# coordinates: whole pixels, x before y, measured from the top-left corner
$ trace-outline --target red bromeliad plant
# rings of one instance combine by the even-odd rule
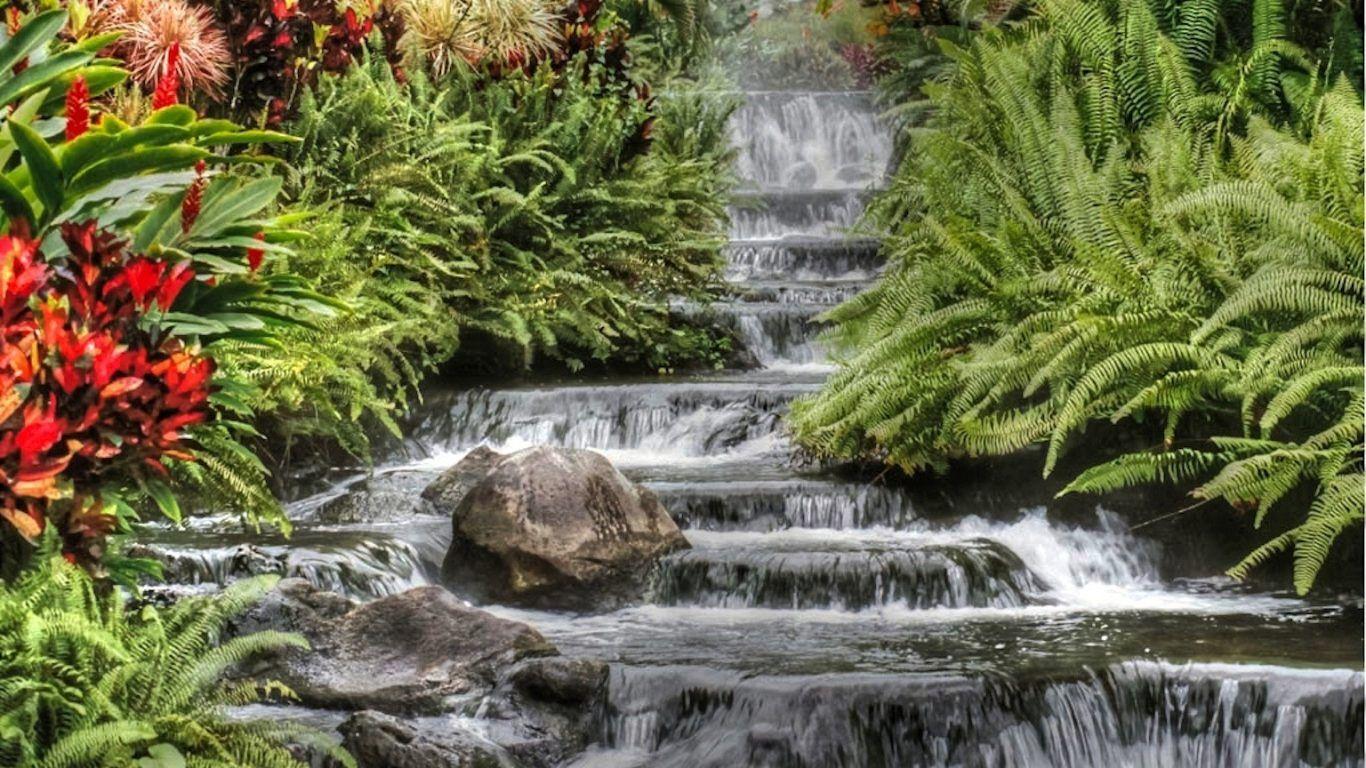
[[[194,450],[186,429],[207,422],[213,361],[179,337],[147,323],[148,316],[169,309],[196,272],[188,262],[173,263],[130,253],[125,241],[91,221],[59,228],[68,253],[62,264],[47,264],[36,242],[18,232],[0,238],[0,340],[0,516],[30,542],[55,520],[68,556],[92,563],[100,559],[102,542],[120,520],[105,508],[121,499],[130,483],[144,485],[169,478],[169,462],[194,460]]]

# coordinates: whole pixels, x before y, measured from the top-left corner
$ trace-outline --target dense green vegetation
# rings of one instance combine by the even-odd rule
[[[314,237],[280,265],[315,282],[319,290],[348,302],[352,311],[295,338],[281,350],[255,350],[230,360],[262,385],[273,435],[334,438],[354,453],[365,454],[370,430],[379,423],[396,432],[393,418],[424,373],[454,358],[456,368],[516,375],[531,367],[627,366],[651,371],[683,365],[717,365],[730,343],[715,332],[670,321],[668,297],[704,298],[716,291],[730,175],[724,126],[732,105],[677,89],[657,98],[610,49],[572,57],[559,67],[507,73],[495,79],[459,67],[441,70],[415,61],[399,80],[384,58],[373,54],[341,76],[326,78],[301,98],[297,117],[285,127],[302,141],[288,150],[288,192],[297,210],[308,211]],[[673,33],[641,41],[642,68],[659,70],[655,57],[680,50],[675,24],[651,24]],[[632,41],[617,56],[628,58],[637,46]]]
[[[1098,0],[1045,0],[1022,23],[983,30],[963,46],[940,43],[951,64],[943,81],[923,84],[933,115],[927,127],[911,132],[906,157],[870,217],[888,233],[889,270],[876,288],[830,313],[844,364],[820,394],[796,405],[793,422],[799,440],[823,456],[879,459],[911,471],[945,468],[954,457],[1003,454],[1046,442],[1045,475],[1081,436],[1121,424],[1148,436],[1153,448],[1121,456],[1077,476],[1064,492],[1103,492],[1149,482],[1182,482],[1198,500],[1230,502],[1256,525],[1297,487],[1311,487],[1314,501],[1297,524],[1231,570],[1239,576],[1278,551],[1294,546],[1296,588],[1309,589],[1337,534],[1362,520],[1363,319],[1361,38],[1346,6],[1317,7],[1291,15],[1271,0],[1235,5]],[[914,50],[905,59],[930,72]]]
[[[223,682],[224,673],[258,651],[303,645],[297,637],[272,632],[224,640],[225,625],[270,585],[247,582],[213,598],[180,598],[169,611],[135,603],[117,587],[157,573],[154,563],[124,557],[112,541],[143,515],[228,510],[287,527],[269,478],[296,437],[365,457],[375,428],[392,430],[422,377],[444,363],[463,371],[476,364],[514,376],[534,366],[616,365],[652,370],[722,361],[728,340],[670,320],[666,302],[677,296],[706,300],[716,289],[729,175],[724,125],[733,104],[672,88],[656,97],[651,88],[674,82],[706,47],[716,27],[703,7],[692,3],[552,6],[539,0],[505,0],[451,17],[448,4],[411,2],[353,8],[331,3],[42,2],[10,6],[0,41],[0,103],[8,106],[0,152],[0,576],[0,762],[21,766],[298,766],[285,744],[314,738],[290,724],[232,719],[229,707],[290,694],[279,685]],[[220,115],[240,117],[288,131],[245,130]]]
[[[229,718],[226,708],[289,694],[280,684],[251,681],[220,682],[228,668],[261,652],[307,645],[301,637],[277,632],[250,634],[219,642],[226,623],[255,603],[273,583],[273,577],[241,582],[216,598],[185,598],[169,609],[127,606],[124,594],[100,595],[90,575],[49,552],[12,585],[0,586],[0,762],[16,768],[63,768],[71,766],[137,766],[141,768],[248,766],[255,768],[296,768],[302,765],[285,746],[291,743],[308,743],[333,756],[343,765],[353,765],[349,755],[320,735],[289,722]]]

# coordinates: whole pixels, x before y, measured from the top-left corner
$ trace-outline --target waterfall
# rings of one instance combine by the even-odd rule
[[[429,582],[445,553],[451,522],[425,505],[419,492],[440,472],[480,444],[507,451],[538,443],[596,450],[657,493],[693,545],[658,562],[641,603],[597,615],[483,606],[494,613],[531,622],[566,655],[609,661],[608,703],[595,744],[570,764],[577,768],[802,768],[948,766],[967,768],[1208,768],[1363,765],[1361,608],[1265,593],[1215,578],[1175,579],[1163,572],[1163,552],[1107,511],[1064,522],[1029,488],[995,487],[990,509],[972,506],[948,484],[901,487],[804,467],[794,461],[782,419],[793,400],[818,389],[828,367],[818,316],[867,287],[883,267],[878,239],[854,227],[891,158],[891,136],[866,93],[751,92],[730,127],[744,189],[732,211],[732,242],[724,249],[731,299],[676,309],[730,330],[762,364],[761,370],[428,392],[404,443],[372,472],[356,472],[290,506],[294,537],[261,537],[219,520],[193,531],[156,530],[143,543],[182,588],[213,588],[253,573],[287,574],[365,600]]]

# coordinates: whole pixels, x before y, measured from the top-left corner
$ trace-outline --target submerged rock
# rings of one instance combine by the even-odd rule
[[[493,688],[503,670],[520,660],[557,653],[554,647],[530,625],[505,619],[466,605],[440,587],[421,587],[357,606],[335,595],[318,592],[301,580],[289,580],[246,618],[244,629],[272,628],[298,632],[309,638],[313,651],[292,651],[274,658],[269,668],[257,674],[278,679],[294,690],[304,705],[336,709],[374,709],[393,714],[435,713],[450,708],[452,697],[481,694]]]
[[[361,711],[351,716],[340,728],[344,746],[356,759],[358,768],[519,768],[519,764],[498,745],[450,721],[402,720],[374,711]]]
[[[533,606],[580,609],[609,607],[640,595],[646,573],[661,556],[689,545],[654,493],[628,480],[601,455],[585,450],[536,447],[501,457],[452,511],[453,539],[441,572],[447,584],[476,598]]]
[[[559,765],[569,758],[583,751],[596,737],[605,711],[609,667],[602,661],[556,657],[529,659],[511,668],[492,694],[480,705],[479,716],[487,719],[490,736],[525,765],[546,768]]]

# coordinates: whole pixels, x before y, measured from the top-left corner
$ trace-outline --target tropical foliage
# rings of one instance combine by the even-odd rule
[[[1187,483],[1198,500],[1223,499],[1261,524],[1276,504],[1307,486],[1315,499],[1301,521],[1233,569],[1235,576],[1293,544],[1296,588],[1308,590],[1337,533],[1361,521],[1363,507],[1362,444],[1362,108],[1359,73],[1333,51],[1360,48],[1361,42],[1342,8],[1328,9],[1320,27],[1287,18],[1278,2],[1256,0],[1247,14],[1208,4],[1151,5],[1139,0],[1048,0],[1019,28],[985,31],[965,46],[942,43],[954,66],[948,81],[924,85],[935,114],[929,129],[913,132],[907,157],[871,217],[888,231],[889,270],[876,288],[830,313],[844,365],[819,395],[798,404],[793,418],[798,439],[822,455],[876,457],[911,471],[943,467],[955,456],[1003,454],[1046,442],[1045,475],[1088,426],[1121,423],[1150,436],[1155,448],[1121,456],[1076,478],[1065,492],[1102,492],[1153,481]],[[1314,54],[1286,38],[1289,29],[1339,29],[1332,41],[1313,40]]]
[[[643,101],[605,65],[578,58],[559,71],[548,67],[490,82],[471,76],[451,76],[436,86],[416,73],[405,86],[378,62],[321,85],[290,129],[304,139],[289,157],[300,175],[295,199],[312,206],[339,207],[353,251],[369,259],[367,274],[384,274],[385,290],[396,291],[421,321],[411,327],[421,347],[449,347],[460,335],[494,339],[521,368],[541,356],[557,359],[574,369],[596,360],[632,358],[658,368],[673,356],[665,298],[703,291],[717,274],[728,177],[723,125],[731,106],[712,106],[692,96]]]
[[[167,610],[126,605],[123,594],[101,597],[89,574],[49,552],[29,572],[9,586],[0,586],[0,763],[17,768],[58,768],[67,766],[165,768],[172,766],[302,768],[287,747],[293,743],[309,744],[345,765],[355,765],[349,755],[321,735],[288,722],[231,718],[226,709],[290,693],[281,684],[223,679],[229,668],[260,653],[308,645],[300,636],[270,631],[224,639],[224,625],[256,602],[272,582],[273,576],[238,583],[219,596],[183,599]]]
[[[259,216],[279,190],[280,180],[218,169],[247,159],[215,151],[285,138],[277,134],[240,130],[229,121],[200,119],[189,106],[166,104],[134,127],[99,109],[89,98],[118,84],[125,74],[93,54],[109,41],[98,37],[65,49],[53,42],[67,20],[63,10],[33,16],[0,46],[0,101],[12,105],[0,141],[0,208],[7,233],[0,258],[0,301],[4,306],[4,362],[0,367],[0,441],[6,487],[0,541],[8,546],[1,565],[8,571],[25,559],[15,537],[32,541],[49,521],[58,523],[69,554],[96,562],[104,535],[125,528],[139,502],[146,500],[174,519],[181,513],[171,488],[176,476],[249,512],[278,514],[278,504],[262,489],[266,468],[237,442],[253,430],[230,416],[251,416],[251,382],[214,375],[219,350],[273,345],[279,331],[335,306],[289,274],[259,275],[266,254],[299,235],[278,221]],[[157,86],[173,101],[176,88]]]

